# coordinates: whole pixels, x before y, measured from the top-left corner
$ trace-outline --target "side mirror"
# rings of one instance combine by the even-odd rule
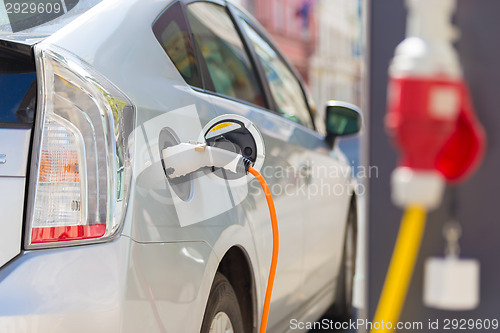
[[[362,120],[360,112],[356,106],[349,103],[334,101],[328,101],[326,109],[326,124],[327,140],[331,141],[332,146],[335,138],[338,137],[350,135],[358,133],[361,128]]]

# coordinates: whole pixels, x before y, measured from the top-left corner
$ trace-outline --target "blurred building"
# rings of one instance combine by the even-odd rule
[[[320,112],[323,112],[326,101],[332,99],[347,101],[357,105],[361,105],[361,78],[363,69],[362,40],[362,0],[231,0],[244,7],[253,14],[268,31],[286,56],[292,63],[310,87]]]
[[[310,62],[310,86],[321,113],[326,101],[332,99],[345,101],[361,106],[362,73],[363,69],[363,44],[362,4],[362,0],[317,0],[315,8],[318,27],[318,36],[314,53]]]

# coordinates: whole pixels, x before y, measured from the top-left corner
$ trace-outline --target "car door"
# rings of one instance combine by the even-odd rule
[[[265,163],[261,172],[270,185],[276,205],[280,231],[280,254],[273,294],[269,328],[282,321],[287,321],[291,315],[301,304],[300,289],[302,285],[303,255],[303,213],[301,205],[302,198],[295,189],[297,182],[293,173],[284,177],[285,170],[292,170],[298,165],[296,156],[303,153],[302,147],[291,144],[296,137],[296,125],[274,114],[267,109],[267,98],[252,61],[226,6],[222,3],[197,1],[186,5],[186,10],[193,34],[206,66],[205,76],[212,103],[219,114],[238,114],[252,121],[260,130],[264,139],[266,154]],[[246,208],[246,217],[250,222],[258,255],[259,266],[255,269],[259,276],[260,301],[263,299],[270,267],[272,248],[272,236],[267,205],[258,183],[254,180],[249,185],[250,195],[243,204]],[[288,185],[289,195],[282,191]]]
[[[323,136],[314,130],[311,114],[304,90],[299,79],[285,59],[260,30],[241,14],[240,18],[242,27],[252,46],[265,75],[274,104],[275,110],[283,117],[294,123],[295,128],[293,142],[298,148],[296,157],[297,173],[301,182],[300,193],[302,200],[300,204],[303,214],[304,232],[303,236],[304,248],[303,285],[300,291],[304,301],[324,291],[333,296],[332,290],[324,287],[331,286],[337,274],[342,252],[344,227],[350,191],[349,182],[349,168],[343,155],[337,148],[331,151]]]

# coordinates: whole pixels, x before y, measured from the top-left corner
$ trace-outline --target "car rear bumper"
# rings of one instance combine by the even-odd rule
[[[128,251],[130,239],[122,237],[113,242],[101,244],[46,250],[28,251],[19,256],[0,270],[0,332],[120,332],[122,299],[125,288]]]
[[[0,332],[4,333],[61,333],[166,332],[199,332],[213,276],[217,268],[218,261],[210,246],[203,242],[157,243],[137,243],[124,235],[112,242],[99,244],[42,250],[26,251],[0,269]]]

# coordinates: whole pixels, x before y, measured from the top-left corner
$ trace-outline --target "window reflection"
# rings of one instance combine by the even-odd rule
[[[213,90],[218,93],[246,101],[260,106],[264,106],[264,101],[258,84],[257,79],[241,40],[233,24],[224,7],[216,4],[210,3],[199,2],[191,4],[187,7],[188,17],[196,42],[200,49],[207,66],[213,85]]]
[[[275,51],[247,22],[243,21],[245,31],[252,43],[259,59],[264,69],[267,79],[269,83],[271,92],[277,105],[279,112],[286,118],[306,126],[312,128],[312,124],[311,117],[309,113],[302,89],[297,79],[287,66]]]
[[[195,55],[192,41],[189,36],[189,32],[184,17],[180,3],[173,3],[161,16],[153,26],[153,30],[156,37],[186,82],[191,85],[201,88],[202,86]]]

